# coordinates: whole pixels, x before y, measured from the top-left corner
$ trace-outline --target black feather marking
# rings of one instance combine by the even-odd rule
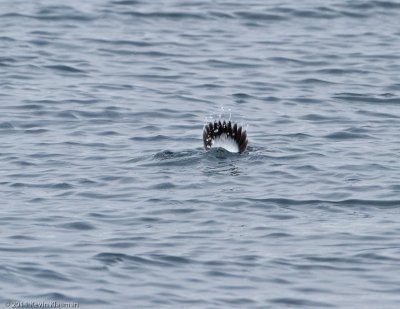
[[[237,124],[235,123],[232,130],[233,136],[234,137],[236,137],[237,133]]]
[[[239,142],[241,138],[242,132],[242,127],[240,126],[238,126],[237,132],[235,138],[236,141]]]
[[[247,134],[245,130],[244,132],[243,130],[241,138],[239,142],[239,144],[241,144],[245,142],[247,138]]]
[[[227,127],[227,133],[229,137],[232,137],[232,130],[231,121],[229,121]]]
[[[247,146],[248,141],[247,140],[247,135],[246,131],[243,131],[242,134],[241,138],[238,144],[239,146],[239,151],[240,153],[244,152]]]
[[[246,150],[248,142],[247,138],[239,147],[239,152],[242,153]]]
[[[214,137],[213,136],[213,131],[214,133],[213,127],[211,123],[209,123],[209,124],[205,126],[203,133],[203,141],[205,149],[208,150],[210,149],[212,145],[212,141]]]

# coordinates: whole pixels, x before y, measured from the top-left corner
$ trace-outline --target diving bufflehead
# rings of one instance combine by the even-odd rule
[[[245,130],[239,125],[230,121],[226,122],[216,121],[214,123],[210,122],[205,125],[203,132],[203,141],[205,150],[209,150],[213,147],[220,147],[225,149],[231,152],[237,152],[242,153],[246,150],[248,142],[246,130]]]

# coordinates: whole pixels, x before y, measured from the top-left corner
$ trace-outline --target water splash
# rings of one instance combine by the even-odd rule
[[[204,125],[206,125],[211,122],[219,121],[223,122],[224,121],[229,121],[234,122],[240,124],[243,128],[248,125],[243,121],[243,116],[239,114],[236,113],[236,116],[232,119],[232,114],[234,114],[235,116],[235,113],[232,113],[232,109],[231,108],[227,108],[222,105],[221,105],[218,110],[213,113],[209,114],[206,115],[204,119]],[[240,119],[241,121],[238,120]]]

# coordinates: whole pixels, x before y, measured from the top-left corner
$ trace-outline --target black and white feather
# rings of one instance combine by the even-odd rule
[[[239,125],[230,121],[226,122],[216,121],[215,122],[211,122],[205,125],[203,132],[203,137],[204,149],[209,150],[213,147],[221,147],[231,152],[237,152],[242,153],[246,150],[248,142],[246,130],[245,130]]]

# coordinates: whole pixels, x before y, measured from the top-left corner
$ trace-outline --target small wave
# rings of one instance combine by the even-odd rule
[[[8,122],[4,122],[0,123],[0,129],[5,130],[10,130],[14,129],[14,125],[13,127],[12,123]]]
[[[373,137],[367,134],[356,133],[352,132],[344,131],[338,131],[324,136],[325,138],[332,139],[341,140],[358,139],[373,138]]]
[[[324,68],[326,69],[321,69],[316,71],[316,73],[320,74],[335,75],[339,75],[362,74],[368,74],[373,73],[370,71],[358,69],[353,69],[345,68],[347,69],[339,68]]]
[[[334,99],[339,99],[348,102],[359,102],[368,103],[387,104],[400,104],[400,97],[396,96],[397,97],[388,97],[384,95],[363,94],[355,93],[339,93],[333,96]]]
[[[234,97],[240,99],[249,99],[254,97],[250,95],[245,93],[235,93],[231,95]]]
[[[77,21],[81,22],[86,21],[90,21],[94,20],[94,17],[92,16],[87,15],[83,14],[63,14],[65,13],[57,14],[40,14],[34,15],[15,13],[8,13],[0,15],[0,18],[5,19],[13,19],[18,18],[23,19],[23,18],[27,19],[31,19],[47,21],[53,21],[57,22],[66,21]]]
[[[390,9],[395,9],[400,8],[400,3],[396,2],[388,1],[374,1],[362,2],[358,2],[348,1],[350,2],[346,2],[345,6],[352,9],[361,10],[370,10],[378,8],[387,9],[392,10]]]
[[[147,47],[160,45],[160,42],[150,42],[146,41],[130,40],[118,40],[106,39],[92,38],[88,37],[83,39],[82,40],[87,43],[98,43],[102,45],[109,45],[109,46],[114,48],[115,50],[115,46],[126,46],[143,47]]]
[[[45,269],[39,266],[23,266],[18,268],[19,271],[25,273],[23,274],[28,274],[33,276],[43,278],[47,280],[56,281],[72,281],[67,276],[53,270],[47,269]]]
[[[86,72],[82,70],[71,66],[63,65],[47,65],[49,66],[45,66],[45,67],[50,69],[67,73],[84,73]]]
[[[301,140],[309,138],[313,137],[312,136],[312,135],[304,133],[288,133],[290,134],[286,134],[280,135],[284,137],[295,138]]]
[[[398,116],[394,114],[385,113],[381,112],[369,111],[365,110],[361,110],[356,112],[359,114],[379,118],[392,119],[396,119],[400,118],[400,116]]]
[[[71,184],[63,182],[59,183],[51,183],[45,184],[41,183],[39,184],[27,183],[15,182],[10,185],[13,187],[24,188],[22,187],[29,188],[43,188],[48,189],[67,190],[74,188]],[[26,166],[30,166],[35,165],[35,164],[28,162],[19,162],[19,164]]]
[[[240,18],[253,21],[280,21],[288,19],[284,16],[276,14],[260,13],[244,11],[237,11],[239,12],[235,12],[235,15]]]
[[[18,62],[17,61],[15,58],[9,57],[0,57],[0,66],[7,67],[5,66],[10,66]]]
[[[111,110],[106,108],[101,111],[95,112],[94,112],[83,110],[75,110],[69,111],[69,112],[77,115],[84,118],[93,118],[112,119],[117,119],[122,117],[122,114],[113,110]]]
[[[123,14],[132,16],[133,17],[138,18],[155,19],[164,18],[162,19],[167,19],[175,21],[187,19],[202,20],[206,19],[206,15],[204,14],[199,13],[197,14],[193,13],[181,12],[145,12],[131,11],[129,12],[124,12]]]
[[[155,190],[161,190],[172,189],[176,187],[175,184],[174,184],[170,182],[162,182],[164,183],[160,183],[152,186],[151,188]]]
[[[358,199],[332,200],[319,200],[315,199],[311,200],[301,200],[280,198],[260,199],[249,198],[248,200],[253,201],[258,203],[262,203],[267,205],[272,204],[288,206],[302,205],[306,206],[307,205],[324,205],[347,206],[361,206],[384,207],[395,208],[400,207],[400,200],[366,200]]]
[[[47,300],[50,302],[55,302],[53,301],[69,303],[72,305],[77,304],[76,307],[77,309],[81,305],[92,305],[90,304],[97,305],[102,305],[109,304],[107,301],[99,299],[95,297],[91,298],[88,296],[84,297],[70,296],[65,293],[54,292],[50,292],[48,293],[43,293],[35,295],[40,301],[37,301],[36,304],[40,304],[41,303],[39,302],[43,300]],[[76,308],[72,306],[71,306],[71,308]],[[56,305],[60,305],[60,302],[59,304]]]
[[[324,302],[311,300],[303,298],[297,298],[286,297],[282,298],[274,298],[270,300],[271,303],[278,304],[282,306],[286,306],[293,307],[291,306],[300,307],[304,307],[309,308],[313,307],[322,308],[336,307],[335,305]]]
[[[90,199],[105,200],[124,200],[128,199],[133,196],[132,195],[131,193],[121,194],[108,194],[97,192],[92,192],[88,191],[90,192],[81,192],[76,195]]]
[[[302,67],[309,66],[325,66],[329,64],[328,62],[324,61],[306,60],[302,60],[286,57],[271,57],[266,60],[268,60],[274,62],[286,64],[294,64]]]
[[[330,122],[341,122],[344,120],[343,118],[327,116],[328,115],[316,114],[308,114],[301,117],[300,118],[300,119],[305,120],[307,120],[315,122],[325,122],[323,123]]]
[[[325,19],[325,20],[338,18],[339,16],[338,12],[334,10],[324,7],[318,7],[313,10],[293,10],[290,14],[294,17],[308,18],[317,19]]]
[[[211,59],[206,61],[205,62],[206,65],[210,65],[211,67],[222,68],[230,69],[245,68],[255,68],[259,66],[259,65],[255,63],[243,62],[239,62],[227,61]]]
[[[145,166],[187,166],[194,165],[198,164],[200,158],[200,154],[203,152],[190,150],[188,151],[178,151],[174,152],[169,150],[164,150],[153,155],[151,162],[144,163]]]
[[[41,134],[49,132],[49,130],[45,129],[32,129],[28,130],[24,130],[24,133],[27,134]]]
[[[130,140],[137,141],[155,141],[172,140],[176,139],[178,138],[174,138],[170,136],[162,135],[152,135],[148,136],[137,136],[130,138]],[[177,139],[179,140],[181,139],[179,138]]]
[[[78,119],[78,117],[74,115],[75,114],[71,111],[61,111],[63,112],[56,113],[56,115],[55,116],[59,118],[70,119]]]
[[[28,42],[34,45],[41,46],[45,46],[51,44],[51,41],[50,40],[40,39],[33,39]]]
[[[73,222],[61,224],[59,226],[63,228],[69,229],[84,230],[92,230],[96,228],[92,225],[86,222],[80,221],[75,221],[77,222]]]
[[[126,6],[133,5],[137,5],[142,3],[141,1],[135,0],[115,0],[117,1],[113,1],[110,3],[117,5],[128,5]]]
[[[112,265],[123,262],[128,263],[134,263],[139,265],[158,266],[165,267],[178,266],[192,263],[192,260],[184,257],[169,255],[163,255],[153,254],[148,257],[139,256],[135,255],[130,255],[121,253],[117,253],[103,252],[105,253],[100,253],[95,256],[94,259],[98,260],[108,265]]]
[[[329,81],[321,79],[313,78],[305,78],[307,79],[302,79],[298,81],[298,82],[302,84],[313,85],[332,85],[336,84],[336,83]]]
[[[4,36],[0,36],[0,41],[7,42],[14,42],[17,40],[11,37],[5,36]]]
[[[60,21],[67,20],[83,22],[86,21],[90,21],[94,19],[94,16],[81,12],[70,6],[64,5],[50,5],[41,7],[41,9],[37,11],[37,14],[33,16],[38,19]]]

